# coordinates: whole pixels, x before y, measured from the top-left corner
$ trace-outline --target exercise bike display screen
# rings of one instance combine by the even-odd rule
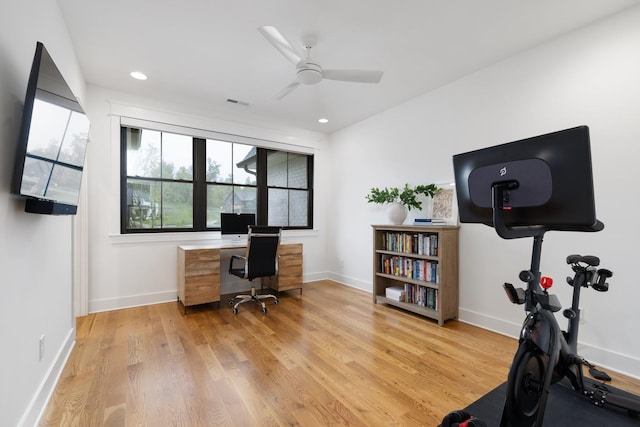
[[[503,209],[505,226],[543,226],[548,230],[586,231],[597,223],[594,198],[589,131],[587,125],[573,128],[460,154],[454,155],[453,160],[460,221],[464,223],[480,223],[493,226],[493,187],[497,184],[509,183],[510,187],[505,191],[500,205]]]

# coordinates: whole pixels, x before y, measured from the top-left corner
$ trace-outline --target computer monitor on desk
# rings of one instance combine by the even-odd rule
[[[256,216],[252,213],[220,213],[221,234],[222,240],[227,240],[234,244],[242,244],[247,242],[248,230],[250,226],[256,225]]]

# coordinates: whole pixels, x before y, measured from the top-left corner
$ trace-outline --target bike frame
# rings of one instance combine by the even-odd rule
[[[533,343],[548,356],[548,364],[545,373],[535,426],[542,426],[547,400],[551,385],[565,376],[569,378],[574,389],[581,393],[584,389],[582,367],[571,362],[572,356],[577,354],[577,336],[579,321],[579,296],[582,284],[574,284],[572,309],[575,313],[574,317],[569,319],[569,326],[565,335],[561,329],[553,313],[559,310],[560,306],[555,296],[539,290],[540,275],[539,266],[543,238],[541,234],[535,236],[530,275],[525,293],[525,310],[527,314],[520,333],[520,346],[525,340]]]
[[[561,307],[557,297],[541,290],[539,285],[541,277],[540,265],[543,237],[547,229],[542,226],[529,226],[507,227],[504,220],[503,210],[504,192],[518,186],[515,182],[509,181],[495,184],[492,190],[493,202],[493,226],[500,237],[507,239],[533,237],[533,244],[530,270],[521,273],[520,278],[528,284],[524,294],[524,304],[527,315],[523,323],[519,339],[519,346],[531,342],[548,357],[535,426],[541,427],[551,385],[565,377],[569,379],[574,390],[590,398],[597,405],[602,406],[605,402],[640,414],[640,399],[630,399],[622,396],[610,394],[602,390],[585,387],[582,366],[588,363],[577,354],[577,347],[580,316],[580,290],[588,284],[588,274],[593,274],[593,270],[587,269],[576,271],[572,282],[573,290],[571,310],[568,314],[568,325],[566,333],[562,331],[553,313],[559,311]],[[603,226],[600,222],[591,230],[566,230],[570,231],[599,231]],[[500,426],[510,426],[509,422],[504,415]]]

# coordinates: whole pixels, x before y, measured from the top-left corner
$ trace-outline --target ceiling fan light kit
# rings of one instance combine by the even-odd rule
[[[308,85],[313,84],[319,83],[322,79],[322,72],[320,67],[315,64],[310,63],[306,63],[303,68],[299,68],[296,75],[296,79],[299,83]]]
[[[320,65],[311,59],[311,52],[312,44],[305,42],[306,52],[302,52],[291,43],[273,26],[264,26],[257,29],[283,56],[296,65],[296,76],[295,80],[279,92],[274,98],[281,99],[290,93],[301,84],[308,85],[318,84],[323,79],[362,83],[379,83],[383,75],[383,71],[361,70],[323,70]]]

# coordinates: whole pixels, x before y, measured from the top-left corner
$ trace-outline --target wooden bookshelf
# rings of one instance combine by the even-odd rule
[[[388,304],[437,320],[441,327],[446,320],[458,318],[458,226],[409,226],[373,225],[373,302],[379,304]],[[387,289],[390,287],[401,288],[405,296],[402,300],[387,297]]]

